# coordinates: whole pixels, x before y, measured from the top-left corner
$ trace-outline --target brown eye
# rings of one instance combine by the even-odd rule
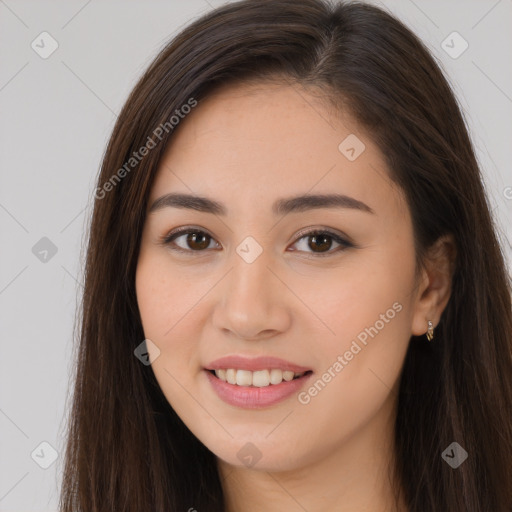
[[[300,234],[302,235],[296,243],[299,246],[302,240],[306,240],[308,241],[302,244],[302,248],[298,248],[300,252],[312,253],[318,256],[327,256],[349,247],[353,247],[353,244],[344,239],[337,234],[329,231],[321,230],[321,231],[318,230]],[[334,243],[339,245],[332,251],[331,249]]]
[[[171,234],[164,239],[164,244],[168,245],[172,244],[176,246],[172,248],[179,251],[186,251],[199,252],[208,248],[213,238],[205,232],[201,230],[188,228],[190,229],[177,231]],[[182,239],[179,244],[175,241],[180,239]]]

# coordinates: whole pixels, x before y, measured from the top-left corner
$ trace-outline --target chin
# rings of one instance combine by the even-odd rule
[[[280,444],[279,449],[272,443],[268,441],[245,441],[239,442],[235,441],[228,446],[219,447],[218,444],[213,451],[207,444],[208,447],[220,460],[229,465],[256,471],[276,472],[289,471],[295,470],[301,467],[305,461],[297,454],[295,449],[291,447],[288,448]]]

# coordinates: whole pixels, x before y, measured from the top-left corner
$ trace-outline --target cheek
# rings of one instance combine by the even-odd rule
[[[386,331],[392,339],[391,331],[395,333],[401,323],[409,321],[404,311],[408,307],[413,280],[413,267],[404,261],[394,260],[384,254],[373,261],[359,261],[351,267],[342,269],[339,274],[333,273],[323,287],[322,291],[304,290],[304,296],[309,295],[312,304],[319,306],[316,310],[331,330],[338,349],[351,340],[356,338],[359,334],[364,333],[375,325],[381,337]],[[364,342],[365,335],[362,334],[359,339]]]
[[[414,281],[414,262],[412,258],[396,259],[394,254],[381,254],[372,261],[358,262],[359,268],[352,268],[336,279],[337,285],[330,284],[322,298],[319,315],[330,328],[331,335],[319,340],[327,364],[325,370],[331,368],[338,361],[338,356],[342,356],[343,362],[337,365],[336,380],[337,384],[328,387],[346,386],[351,388],[351,397],[357,397],[352,405],[357,406],[357,399],[364,399],[369,391],[376,392],[380,386],[385,394],[392,387],[399,375],[411,334],[411,306],[410,299]]]
[[[142,250],[137,264],[136,277],[136,290],[137,300],[145,335],[149,338],[153,337],[161,342],[171,339],[179,321],[191,308],[192,295],[196,294],[193,286],[188,286],[181,272],[169,272],[168,258],[164,255],[150,249]]]
[[[192,325],[190,319],[194,313],[193,307],[194,297],[190,297],[186,294],[196,294],[192,287],[188,287],[184,279],[177,273],[170,274],[163,257],[148,250],[140,255],[136,273],[136,295],[145,338],[151,340],[157,348],[153,348],[154,356],[150,344],[148,348],[151,357],[153,370],[163,389],[167,388],[173,383],[168,372],[173,375],[177,372],[184,374],[188,369],[186,361],[190,361],[190,354],[194,352],[193,336],[186,338],[183,334],[185,328],[190,329]]]
[[[346,275],[345,288],[330,289],[329,297],[325,298],[321,316],[334,332],[335,336],[318,340],[318,352],[323,354],[316,377],[299,397],[306,423],[308,417],[314,417],[316,428],[320,429],[324,439],[335,439],[346,438],[358,431],[374,417],[388,399],[394,399],[393,389],[398,380],[410,337],[410,306],[407,300],[407,271],[399,281],[389,273],[384,275],[376,271],[374,276],[371,272]]]
[[[148,250],[140,255],[136,273],[136,288],[137,300],[145,337],[153,343],[147,345],[152,363],[151,368],[166,399],[177,411],[187,410],[190,405],[190,396],[185,390],[192,388],[194,375],[196,375],[200,365],[198,357],[198,345],[193,340],[199,339],[194,330],[198,324],[194,307],[201,295],[196,286],[187,286],[188,281],[178,272],[170,272],[166,257]]]

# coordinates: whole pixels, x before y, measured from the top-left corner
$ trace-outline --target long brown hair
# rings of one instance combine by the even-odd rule
[[[134,511],[224,511],[224,501],[215,456],[190,432],[165,399],[151,369],[135,358],[134,351],[144,339],[135,291],[135,271],[149,193],[160,159],[174,132],[170,118],[186,111],[182,106],[203,100],[216,86],[239,80],[280,79],[305,86],[322,87],[336,106],[356,117],[384,154],[394,181],[404,190],[412,216],[417,259],[420,265],[428,248],[442,235],[453,234],[457,251],[451,296],[431,344],[412,335],[401,378],[395,431],[396,485],[410,512],[441,511],[486,512],[512,510],[512,334],[511,285],[465,122],[447,80],[421,41],[397,19],[380,8],[359,2],[330,3],[319,0],[244,0],[215,9],[189,25],[161,51],[134,88],[117,120],[103,159],[90,229],[76,360],[76,380],[70,413],[60,507],[61,512]],[[457,442],[469,453],[467,460],[454,470],[440,455],[453,442]],[[140,158],[133,156],[144,146],[150,149]]]

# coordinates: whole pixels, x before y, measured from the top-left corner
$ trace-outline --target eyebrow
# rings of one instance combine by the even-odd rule
[[[336,208],[353,209],[368,213],[375,214],[374,210],[364,203],[354,198],[340,194],[321,194],[317,195],[304,195],[276,200],[272,207],[272,211],[275,216],[295,212],[302,212],[313,209],[326,208]],[[204,197],[180,193],[169,193],[160,197],[153,202],[149,210],[149,213],[168,207],[190,209],[202,212],[225,216],[227,215],[227,209],[223,204],[217,201]]]

